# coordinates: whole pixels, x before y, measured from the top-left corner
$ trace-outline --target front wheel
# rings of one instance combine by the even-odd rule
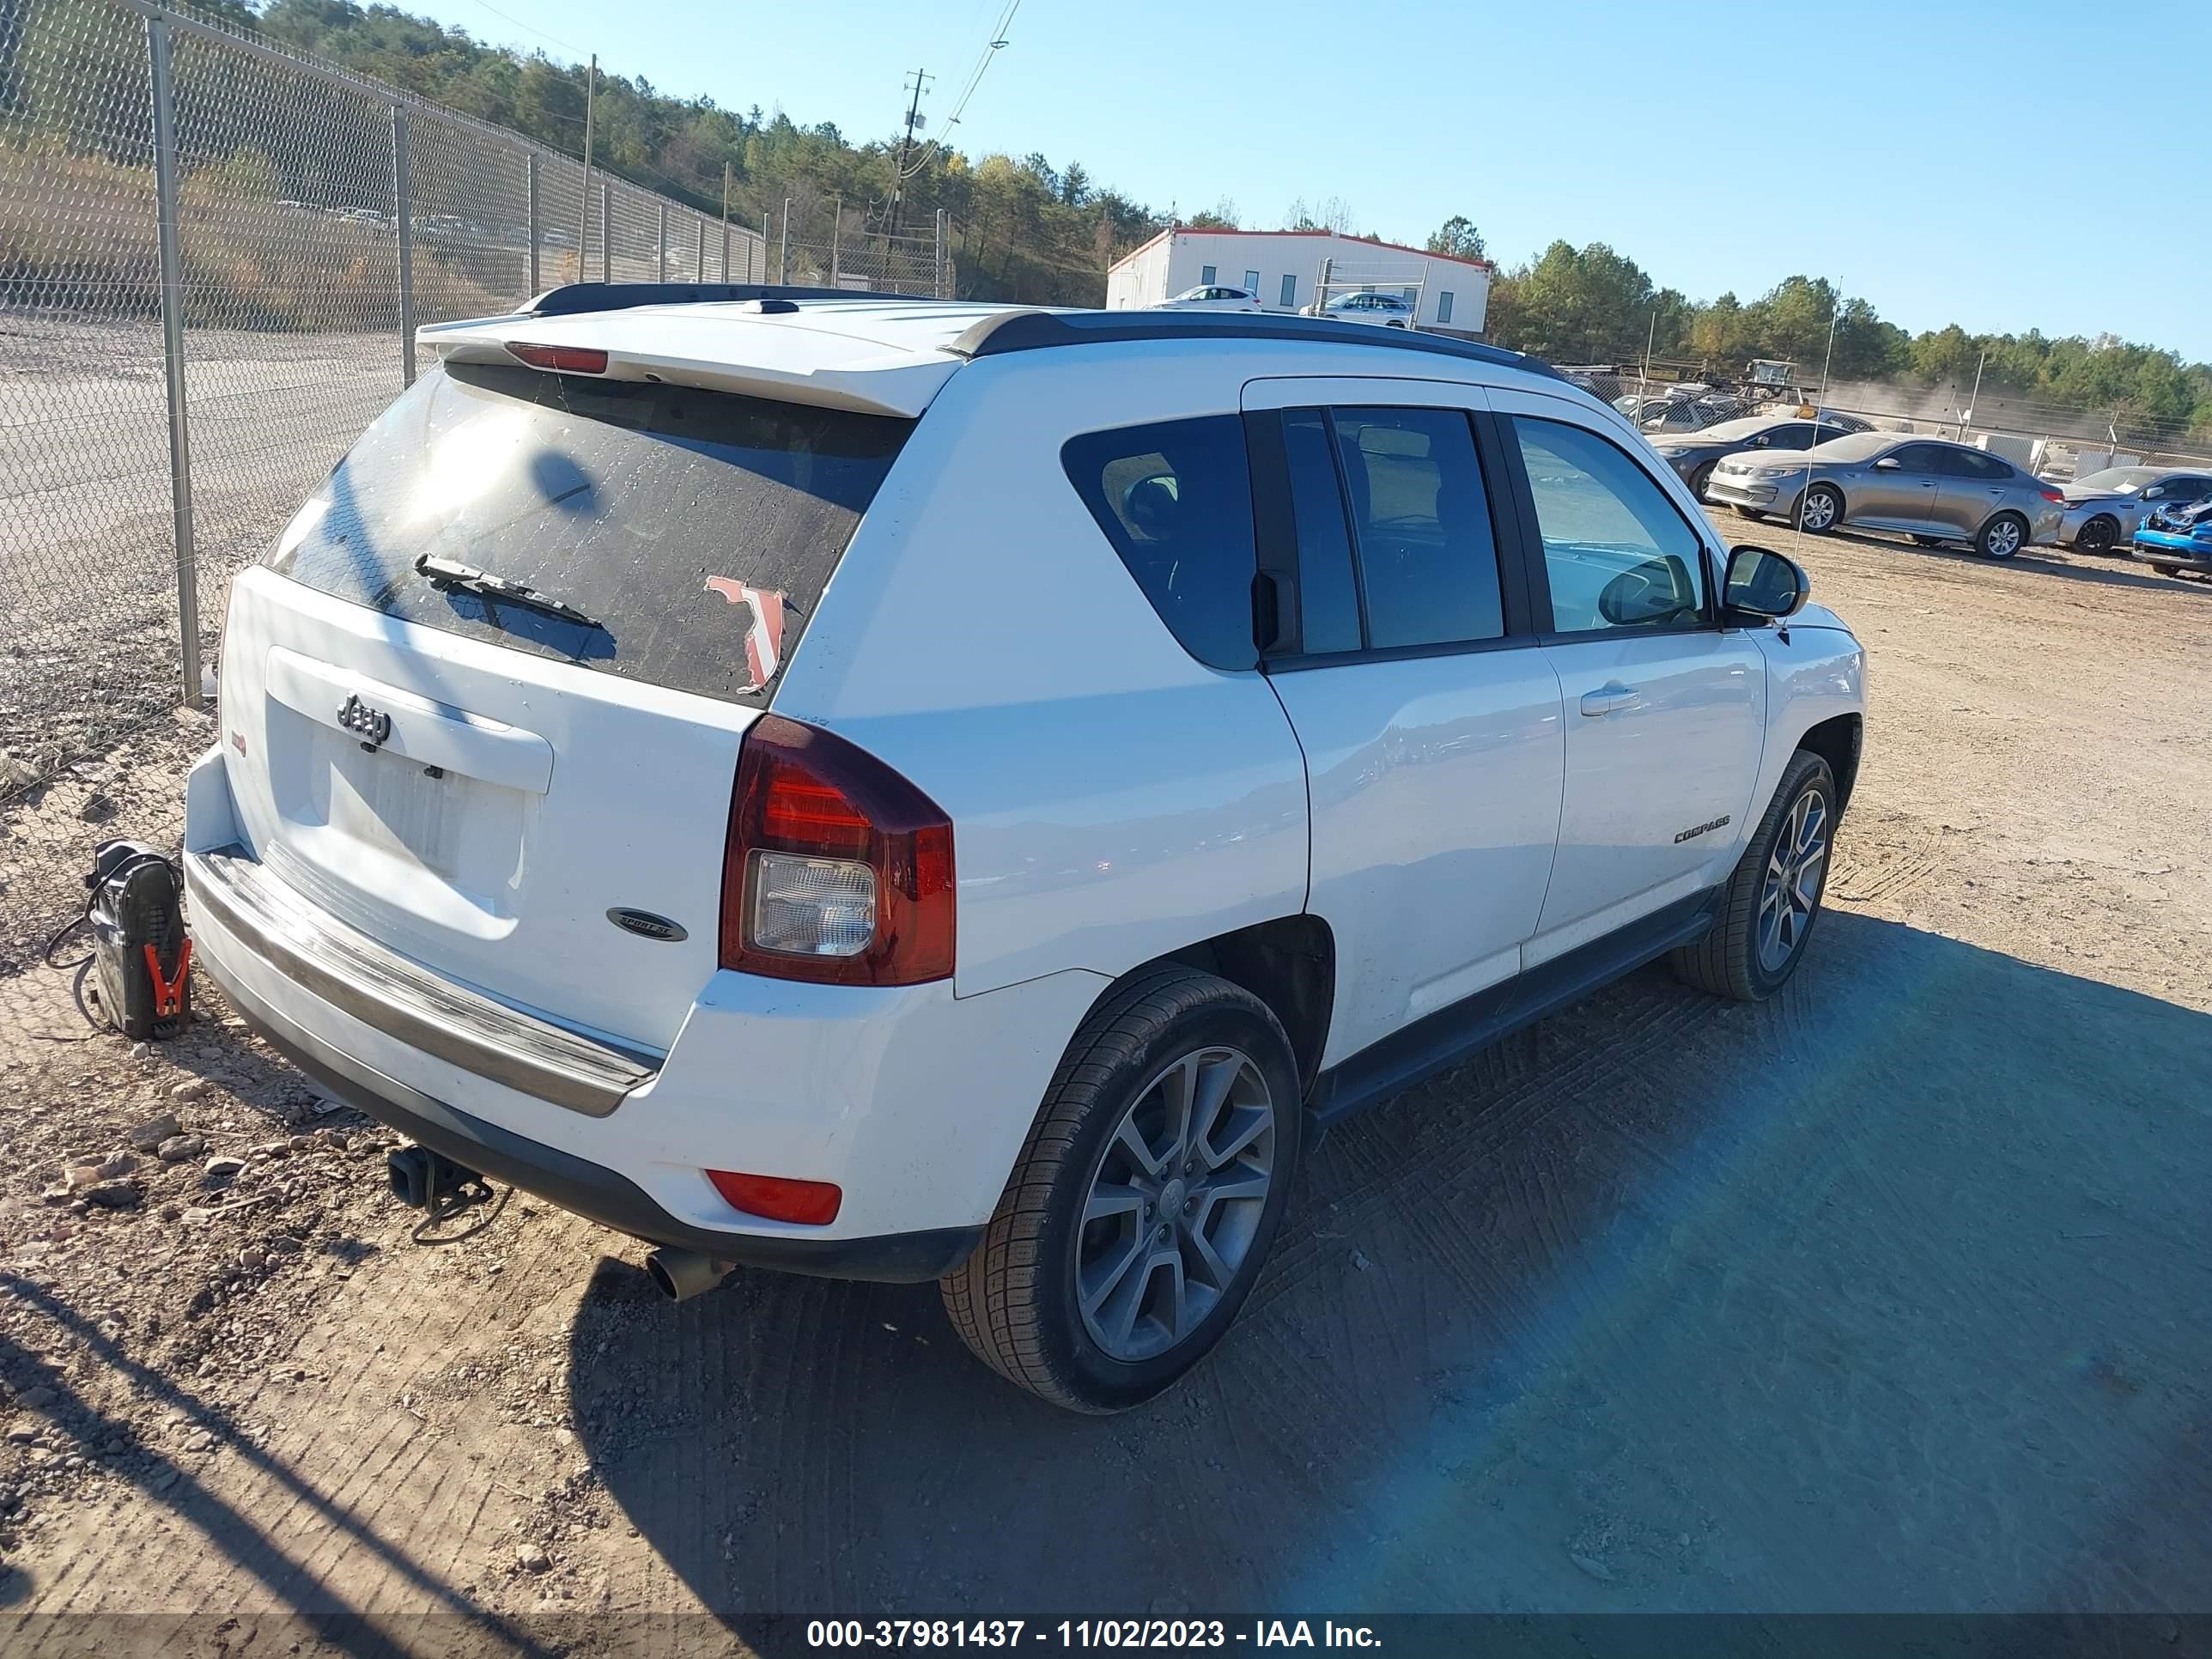
[[[1975,540],[1976,550],[1985,557],[2006,561],[2014,556],[2027,542],[2027,525],[2015,514],[1999,514],[1983,526]]]
[[[1722,893],[1713,927],[1701,940],[1672,952],[1669,962],[1680,977],[1701,989],[1741,1000],[1756,1001],[1772,995],[1794,971],[1820,910],[1838,808],[1835,781],[1824,758],[1802,750],[1794,756],[1765,815]]]
[[[1711,481],[1717,464],[1709,462],[1697,468],[1693,472],[1689,481],[1689,488],[1694,498],[1703,503],[1706,499],[1706,489]]]
[[[1799,506],[1797,515],[1799,527],[1809,533],[1820,534],[1833,530],[1844,517],[1844,504],[1840,495],[1830,486],[1816,484],[1808,489]]]
[[[2099,556],[2108,555],[2112,551],[2118,539],[2118,526],[2117,520],[2109,515],[2099,514],[2083,524],[2076,532],[2074,546],[2082,553]]]
[[[1279,1225],[1298,1158],[1302,1109],[1297,1069],[1281,1026],[1264,1003],[1237,987],[1194,969],[1170,967],[1143,972],[1109,994],[1071,1041],[979,1249],[939,1285],[949,1317],[966,1346],[1002,1376],[1052,1403],[1077,1411],[1109,1413],[1142,1403],[1170,1386],[1217,1345],[1253,1285]]]

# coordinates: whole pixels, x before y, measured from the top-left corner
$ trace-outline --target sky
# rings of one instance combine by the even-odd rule
[[[969,154],[1040,152],[1158,210],[1190,214],[1227,199],[1248,228],[1278,228],[1292,200],[1344,199],[1361,231],[1416,244],[1455,213],[1479,225],[1494,260],[1514,265],[1556,240],[1606,242],[1691,298],[1754,297],[1793,272],[1828,276],[1905,328],[2117,336],[2212,360],[2212,143],[2202,95],[2160,76],[2212,61],[2212,0],[2139,0],[2110,9],[2073,0],[1522,0],[1511,5],[1431,0],[1250,0],[1239,5],[1161,0],[1020,0],[952,138]],[[1007,0],[398,0],[483,40],[646,77],[660,92],[835,123],[849,141],[896,133],[910,70],[935,75],[922,109],[941,124],[982,53]]]

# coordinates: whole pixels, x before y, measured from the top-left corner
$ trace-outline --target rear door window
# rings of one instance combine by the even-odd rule
[[[1485,483],[1468,416],[1461,410],[1422,408],[1346,407],[1328,410],[1357,548],[1369,648],[1474,642],[1499,638],[1505,633],[1496,548]]]
[[[1062,465],[1079,495],[1164,623],[1190,655],[1214,668],[1249,670],[1256,665],[1252,589],[1257,568],[1250,481],[1243,421],[1237,416],[1217,416],[1091,433],[1071,440],[1062,447]]]
[[[914,426],[912,422],[662,385],[592,380],[502,366],[453,364],[424,375],[369,428],[280,539],[268,563],[294,580],[400,619],[664,687],[763,706],[859,523]],[[589,625],[456,587],[441,589],[413,568],[422,554],[532,588],[592,619]]]

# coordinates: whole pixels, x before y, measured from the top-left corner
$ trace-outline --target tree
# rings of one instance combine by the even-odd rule
[[[1310,210],[1304,198],[1296,198],[1285,211],[1284,228],[1299,231],[1326,231],[1347,235],[1355,219],[1353,210],[1341,198],[1331,196]]]
[[[1241,228],[1237,206],[1234,200],[1225,196],[1218,200],[1212,209],[1202,210],[1190,216],[1187,224],[1195,228],[1236,229]]]
[[[1479,229],[1465,216],[1454,215],[1427,239],[1425,246],[1429,252],[1462,259],[1482,260],[1486,258],[1486,244]]]

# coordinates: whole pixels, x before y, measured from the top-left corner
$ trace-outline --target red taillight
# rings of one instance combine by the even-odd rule
[[[842,1190],[834,1183],[710,1170],[706,1172],[711,1183],[731,1206],[750,1215],[803,1224],[823,1225],[835,1220],[842,1204]]]
[[[2063,503],[2064,498],[2062,491],[2046,488],[2039,491],[2043,499],[2049,502],[2057,503]]]
[[[605,350],[569,346],[509,342],[505,349],[519,360],[533,368],[561,373],[605,374],[610,357]]]
[[[950,977],[954,963],[954,866],[951,823],[941,809],[890,768],[844,738],[775,715],[764,715],[744,736],[726,842],[719,957],[724,968],[775,977],[837,984],[905,985]]]

